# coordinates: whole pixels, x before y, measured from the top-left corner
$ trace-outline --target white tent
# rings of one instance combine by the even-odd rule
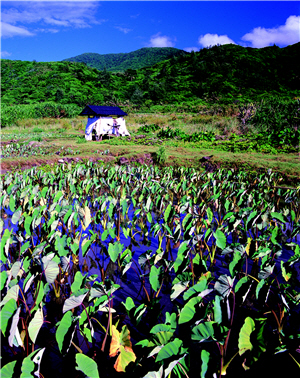
[[[96,132],[97,139],[102,138],[102,136],[107,135],[126,136],[130,136],[130,135],[127,129],[125,119],[122,117],[115,119],[111,117],[100,117],[94,116],[96,117],[89,118],[86,127],[85,136],[86,140],[92,140],[92,132],[94,128]]]

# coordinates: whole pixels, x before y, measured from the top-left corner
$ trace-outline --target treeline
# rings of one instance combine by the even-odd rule
[[[109,54],[87,53],[63,60],[64,61],[83,63],[90,67],[114,72],[122,72],[128,69],[139,69],[144,67],[151,66],[162,61],[170,58],[174,56],[186,55],[188,53],[183,50],[169,47],[159,48],[151,47],[153,48],[144,48],[128,53]]]
[[[84,63],[56,62],[39,63],[37,62],[1,60],[2,89],[1,100],[3,104],[11,105],[24,104],[34,104],[46,102],[53,102],[59,104],[75,104],[83,108],[86,104],[105,105],[111,105],[149,109],[155,106],[185,106],[210,103],[227,104],[257,101],[269,96],[277,96],[288,99],[300,96],[300,67],[298,63],[298,58],[300,54],[300,43],[283,48],[275,46],[260,49],[246,48],[235,45],[216,46],[169,59],[152,66],[136,70],[128,69],[124,72],[112,73],[106,70],[101,71],[88,67]]]

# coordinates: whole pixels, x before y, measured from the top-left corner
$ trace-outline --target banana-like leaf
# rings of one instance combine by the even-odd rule
[[[99,373],[98,369],[97,364],[93,359],[83,354],[79,353],[77,353],[75,359],[76,357],[76,364],[77,362],[76,370],[82,371],[85,375],[86,377],[93,378],[99,378]]]

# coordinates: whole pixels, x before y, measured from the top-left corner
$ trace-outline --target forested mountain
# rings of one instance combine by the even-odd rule
[[[108,54],[86,53],[70,58],[62,60],[64,61],[85,63],[87,66],[101,70],[116,72],[124,71],[128,69],[139,69],[144,67],[151,66],[159,62],[171,58],[172,56],[187,55],[185,51],[178,49],[169,47],[159,48],[155,48],[144,48],[128,53]]]
[[[124,72],[112,73],[106,70],[100,71],[81,63],[63,62],[37,62],[1,60],[2,88],[1,101],[6,104],[27,104],[54,101],[63,104],[73,103],[82,106],[89,104],[127,105],[132,104],[148,106],[155,104],[177,104],[209,100],[231,103],[237,100],[244,101],[253,101],[267,95],[277,95],[288,97],[300,97],[300,68],[299,64],[300,48],[300,43],[283,48],[275,46],[260,49],[246,48],[236,45],[226,45],[203,49],[199,52],[176,56],[152,66],[137,70],[129,69]]]

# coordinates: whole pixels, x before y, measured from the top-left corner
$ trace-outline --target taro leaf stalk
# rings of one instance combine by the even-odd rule
[[[234,355],[226,365],[225,363],[225,359],[227,351],[228,343],[233,323],[235,307],[235,294],[233,288],[234,279],[226,275],[221,275],[216,282],[214,288],[217,294],[223,301],[226,305],[227,311],[227,321],[230,322],[230,326],[227,332],[224,343],[217,342],[220,352],[221,357],[221,361],[220,376],[226,374],[226,370],[232,360],[235,356]],[[220,321],[222,318],[222,323],[226,315],[221,312],[220,300],[215,298],[215,304],[214,311],[216,320]],[[233,301],[232,310],[230,309],[229,296],[231,293],[233,297]]]

